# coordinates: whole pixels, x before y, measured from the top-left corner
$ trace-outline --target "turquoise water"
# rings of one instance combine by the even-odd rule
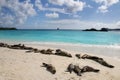
[[[117,45],[115,44],[119,45],[120,43],[120,32],[87,32],[75,30],[15,30],[11,31],[7,30],[9,31],[0,31],[0,40],[3,41],[1,40],[14,41],[19,41],[34,42],[58,42],[73,43],[91,44],[104,45],[115,45],[113,44]]]

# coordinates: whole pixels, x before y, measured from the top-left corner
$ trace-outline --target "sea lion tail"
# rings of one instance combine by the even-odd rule
[[[101,70],[95,69],[94,72],[99,72]]]
[[[109,65],[110,68],[114,68],[114,66],[113,65]]]

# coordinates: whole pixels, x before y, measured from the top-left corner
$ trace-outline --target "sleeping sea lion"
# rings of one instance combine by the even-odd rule
[[[72,57],[72,55],[66,52],[59,49],[57,49],[55,55],[65,56],[68,57]]]
[[[110,64],[109,65],[106,61],[102,60],[104,59],[96,56],[92,56],[85,54],[80,58],[85,59],[89,59],[97,62],[100,63],[100,64],[110,68],[114,68],[114,66]]]
[[[72,73],[72,72],[74,69],[74,65],[73,64],[69,64],[67,68],[67,71],[71,73]]]
[[[74,66],[74,72],[79,76],[81,76],[81,68],[79,66],[75,65]]]
[[[43,63],[43,67],[46,67],[47,70],[53,74],[57,73],[56,72],[56,71],[55,67],[51,64],[49,64]]]
[[[88,66],[84,66],[81,71],[82,73],[85,72],[99,72],[100,70],[92,68],[93,67]]]
[[[79,59],[81,58],[80,54],[76,54],[75,56]]]

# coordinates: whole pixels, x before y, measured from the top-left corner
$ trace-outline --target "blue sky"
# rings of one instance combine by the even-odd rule
[[[94,28],[108,27],[111,28],[120,28],[120,0],[0,0],[0,26],[5,27],[14,27],[22,29],[55,29],[58,27],[64,29],[77,29]]]

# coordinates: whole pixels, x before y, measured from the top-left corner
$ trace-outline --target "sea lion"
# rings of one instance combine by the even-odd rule
[[[48,49],[46,50],[44,49],[39,51],[43,54],[50,54],[48,55],[53,54],[52,50],[53,51],[52,49]]]
[[[51,49],[47,49],[46,52],[46,54],[53,54],[52,50],[53,51],[55,51]]]
[[[96,62],[100,63],[100,64],[110,68],[114,68],[114,66],[110,64],[109,64],[105,61],[102,59],[95,59]]]
[[[100,58],[96,56],[92,56],[85,54],[80,58],[85,59],[89,59],[97,62],[100,63],[100,64],[110,68],[114,68],[114,66],[109,64],[105,61],[104,62],[103,58]]]
[[[24,50],[33,50],[35,48],[30,47],[26,47],[25,45]]]
[[[5,43],[0,43],[0,47],[7,47],[9,45]]]
[[[57,73],[56,72],[56,71],[55,67],[51,64],[49,64],[43,63],[43,67],[46,67],[47,70],[53,74]]]
[[[20,49],[24,50],[25,47],[23,43],[23,45],[21,44],[17,44],[9,46],[9,48],[14,49]]]
[[[85,59],[85,58],[90,59],[103,59],[96,56],[92,56],[85,54],[80,58]]]
[[[85,72],[99,72],[100,70],[92,68],[93,67],[88,66],[84,66],[81,71],[82,73]]]
[[[36,48],[34,48],[33,51],[35,53],[39,53],[41,51]]]
[[[81,58],[81,55],[79,54],[74,55],[79,59]]]
[[[67,72],[73,73],[72,72],[74,69],[74,65],[73,64],[69,64],[67,68]]]
[[[0,47],[3,47],[4,43],[0,43]]]
[[[81,68],[79,66],[75,65],[74,66],[74,72],[79,76],[81,76]]]
[[[72,57],[72,55],[66,52],[59,49],[57,49],[55,55],[65,56],[68,57]]]

